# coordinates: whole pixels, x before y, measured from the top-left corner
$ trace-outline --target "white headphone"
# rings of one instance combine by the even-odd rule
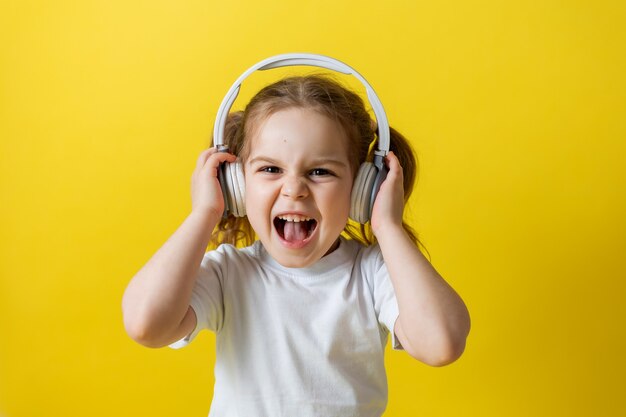
[[[224,130],[228,114],[239,92],[242,82],[255,71],[264,70],[288,66],[313,66],[331,70],[355,76],[365,87],[368,99],[371,105],[376,118],[378,129],[378,149],[374,151],[374,163],[366,162],[362,163],[355,180],[351,194],[351,201],[350,218],[359,223],[364,224],[369,221],[376,196],[381,184],[386,177],[388,170],[384,163],[384,158],[389,151],[390,137],[389,124],[383,107],[378,97],[368,82],[355,70],[349,66],[335,59],[323,55],[300,53],[275,55],[252,66],[241,75],[230,88],[219,108],[214,128],[214,144],[219,152],[228,152],[228,148],[224,143]],[[245,182],[241,162],[221,164],[219,172],[219,180],[222,189],[225,205],[225,215],[230,213],[237,217],[242,217],[246,215],[245,201]]]

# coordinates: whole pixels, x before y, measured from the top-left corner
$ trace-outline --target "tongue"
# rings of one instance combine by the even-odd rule
[[[290,242],[297,241],[301,241],[305,239],[307,235],[307,229],[305,226],[305,222],[298,222],[286,221],[284,227],[284,239]]]

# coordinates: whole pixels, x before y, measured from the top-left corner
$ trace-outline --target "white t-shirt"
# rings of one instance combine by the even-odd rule
[[[272,259],[259,241],[243,250],[225,244],[206,254],[202,262],[190,303],[197,316],[197,327],[191,334],[170,347],[178,348],[188,344],[203,328],[216,332],[215,388],[209,417],[348,416],[381,416],[387,404],[387,383],[383,359],[388,333],[392,330],[398,315],[396,298],[378,245],[366,247],[355,241],[342,239],[338,248],[312,266],[305,268],[285,268]],[[393,348],[402,348],[393,336]]]

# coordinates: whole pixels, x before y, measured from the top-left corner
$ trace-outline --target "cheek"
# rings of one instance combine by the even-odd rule
[[[247,216],[250,222],[255,229],[262,227],[267,221],[272,205],[271,190],[267,187],[260,184],[256,184],[252,181],[246,181],[246,188],[245,201]]]
[[[271,194],[270,188],[263,184],[256,183],[253,181],[246,181],[246,189],[245,200],[248,207],[248,201],[251,206],[267,204]]]
[[[324,203],[327,209],[331,211],[340,215],[339,217],[347,216],[350,209],[351,194],[351,190],[348,186],[344,185],[328,193],[324,197]]]

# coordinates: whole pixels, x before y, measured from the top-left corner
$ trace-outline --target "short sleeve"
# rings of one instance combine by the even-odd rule
[[[223,291],[225,278],[227,275],[227,266],[226,257],[224,251],[226,245],[222,245],[215,250],[206,253],[202,261],[191,296],[190,305],[194,310],[197,320],[196,327],[191,333],[180,340],[169,345],[172,349],[179,349],[189,344],[197,335],[201,330],[206,329],[216,332],[221,328],[224,318],[224,296]]]
[[[367,248],[368,253],[364,260],[368,264],[364,266],[369,271],[370,283],[372,290],[374,301],[374,306],[377,316],[379,322],[388,330],[391,335],[393,349],[402,350],[403,348],[394,331],[395,324],[399,315],[399,311],[396,297],[394,289],[390,279],[388,271],[378,244]]]

